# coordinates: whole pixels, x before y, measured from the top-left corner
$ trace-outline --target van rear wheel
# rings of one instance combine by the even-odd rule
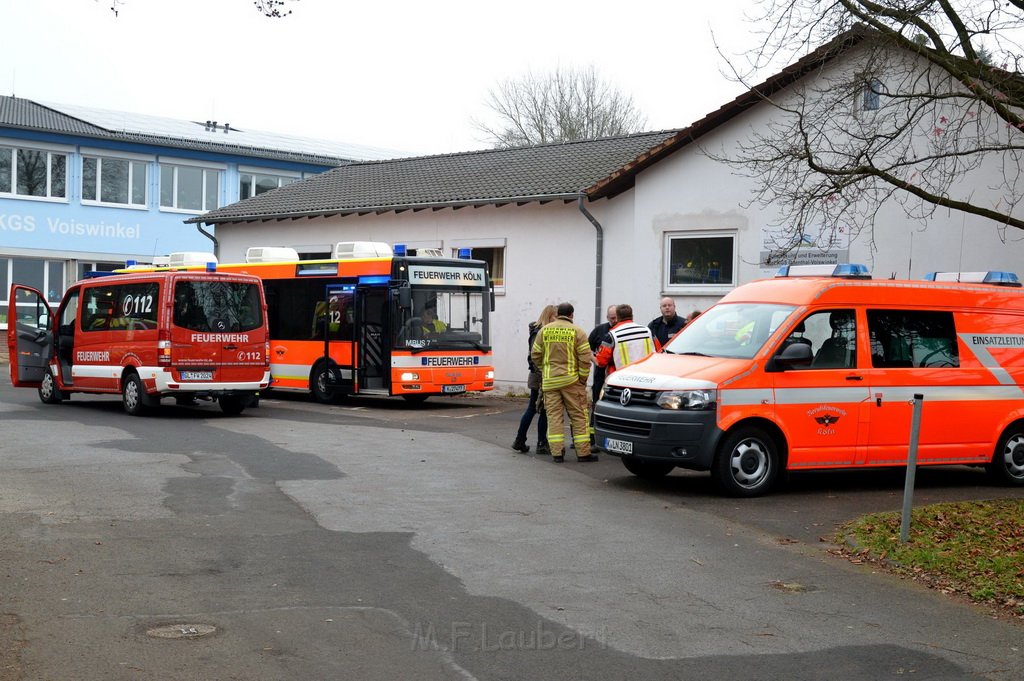
[[[122,396],[124,409],[129,415],[136,416],[145,415],[149,410],[150,402],[141,379],[136,373],[130,373],[124,380]]]
[[[778,478],[780,463],[777,444],[770,434],[760,428],[752,427],[741,427],[727,436],[722,444],[712,465],[712,476],[717,485],[727,494],[738,497],[753,497],[767,493]]]
[[[63,401],[66,397],[57,385],[53,375],[48,369],[42,379],[38,392],[41,401],[46,404],[57,404]]]
[[[622,463],[626,470],[638,477],[642,479],[656,479],[661,478],[669,474],[676,466],[671,463],[656,462],[627,458],[622,458]]]
[[[251,395],[221,395],[218,400],[219,405],[223,413],[230,415],[238,415],[243,411],[251,399]]]
[[[987,467],[988,474],[1000,484],[1014,486],[1024,485],[1024,423],[1016,423],[1008,429],[1000,440],[994,453],[993,459]]]

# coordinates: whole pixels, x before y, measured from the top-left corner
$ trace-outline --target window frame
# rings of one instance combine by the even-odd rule
[[[158,196],[157,203],[160,211],[165,212],[198,215],[220,207],[224,181],[225,172],[227,168],[224,164],[207,163],[185,159],[162,157],[157,160],[158,182]],[[202,191],[199,209],[189,208],[183,208],[179,206],[179,172],[180,168],[197,169],[202,171]],[[169,206],[163,204],[163,194],[164,168],[172,169],[172,189],[173,205]],[[208,182],[207,175],[210,171],[216,173],[217,186],[215,192],[214,204],[211,208],[207,206],[208,192]]]
[[[82,205],[95,206],[106,206],[136,210],[148,210],[150,199],[150,173],[155,157],[125,152],[111,152],[107,150],[84,148],[80,150],[81,164],[80,196]],[[104,159],[112,161],[122,161],[128,163],[128,180],[127,195],[130,203],[109,202],[103,200],[102,167]],[[97,161],[95,199],[85,199],[85,165],[86,159],[93,159]],[[144,173],[143,184],[144,198],[141,204],[131,202],[132,198],[134,168],[137,163],[144,163]]]
[[[872,77],[867,79],[861,93],[860,104],[860,110],[863,112],[874,112],[881,109],[882,87],[882,83],[877,77]]]
[[[699,231],[672,231],[663,233],[662,285],[664,294],[675,294],[723,295],[734,289],[737,285],[739,257],[737,248],[738,236],[737,232],[733,230],[720,231],[716,230],[703,230]],[[731,243],[731,279],[729,283],[689,283],[679,284],[671,282],[672,256],[672,241],[679,239],[693,240],[709,238],[728,238]]]
[[[26,144],[24,140],[5,138],[0,138],[0,150],[10,151],[10,184],[5,188],[0,186],[0,198],[65,203],[70,203],[69,179],[70,175],[70,163],[75,149],[71,146],[40,143]],[[46,195],[23,194],[18,192],[18,151],[36,152],[46,154]],[[55,156],[61,156],[64,160],[64,169],[63,176],[64,196],[53,196],[54,174],[53,169]]]
[[[507,238],[482,238],[480,239],[460,240],[450,241],[448,245],[453,258],[458,258],[459,249],[467,248],[471,250],[470,259],[483,260],[488,263],[488,276],[492,284],[495,295],[504,295],[506,291],[507,253]],[[498,263],[497,256],[492,260],[477,257],[472,251],[478,251],[484,249],[500,252],[500,268],[493,263]]]
[[[287,184],[282,184],[282,180],[289,180],[288,185],[303,180],[303,176],[302,172],[252,167],[254,166],[238,166],[238,175],[239,179],[238,184],[238,200],[243,200],[242,188],[243,184],[242,180],[243,176],[250,175],[250,194],[247,198],[252,198],[260,194],[254,192],[256,176],[272,177],[277,179],[277,189]]]

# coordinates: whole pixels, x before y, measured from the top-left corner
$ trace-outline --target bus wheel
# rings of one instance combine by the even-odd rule
[[[720,448],[712,465],[712,476],[717,485],[727,494],[738,497],[752,497],[764,494],[772,487],[778,477],[780,464],[777,446],[773,438],[762,429],[753,427],[741,427],[727,436]]]
[[[622,462],[627,471],[640,478],[645,479],[656,479],[661,478],[669,474],[675,467],[673,463],[654,462],[628,458],[622,458]]]
[[[337,381],[332,379],[332,374],[334,370],[325,362],[319,362],[314,368],[310,377],[310,389],[313,396],[316,401],[323,404],[332,404],[338,402],[341,396],[340,392],[329,384]]]
[[[406,394],[402,396],[405,401],[411,404],[421,404],[427,401],[429,395],[415,394]]]
[[[1024,485],[1024,423],[1019,422],[1008,428],[1002,437],[994,453],[993,460],[987,467],[988,472],[999,484],[1017,486]]]
[[[147,396],[141,378],[134,372],[126,375],[123,386],[123,405],[125,410],[129,415],[136,416],[145,415],[149,410],[149,400]]]
[[[40,398],[43,403],[50,404],[58,404],[66,398],[57,385],[55,379],[48,369],[42,379],[38,392]]]
[[[251,395],[221,395],[218,400],[219,406],[224,413],[230,415],[238,415],[243,411],[251,399]]]

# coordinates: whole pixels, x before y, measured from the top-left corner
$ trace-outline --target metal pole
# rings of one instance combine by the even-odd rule
[[[920,424],[924,395],[916,393],[912,401],[913,408],[909,447],[901,523],[900,540],[904,544],[908,542],[909,531],[913,500],[913,495],[916,473]]]

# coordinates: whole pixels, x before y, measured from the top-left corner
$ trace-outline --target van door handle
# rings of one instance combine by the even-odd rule
[[[238,346],[231,344],[233,345],[227,345],[223,347],[223,349],[228,350],[234,350],[238,349]]]
[[[847,375],[845,380],[853,380],[858,381],[863,380],[863,377],[859,375]]]

